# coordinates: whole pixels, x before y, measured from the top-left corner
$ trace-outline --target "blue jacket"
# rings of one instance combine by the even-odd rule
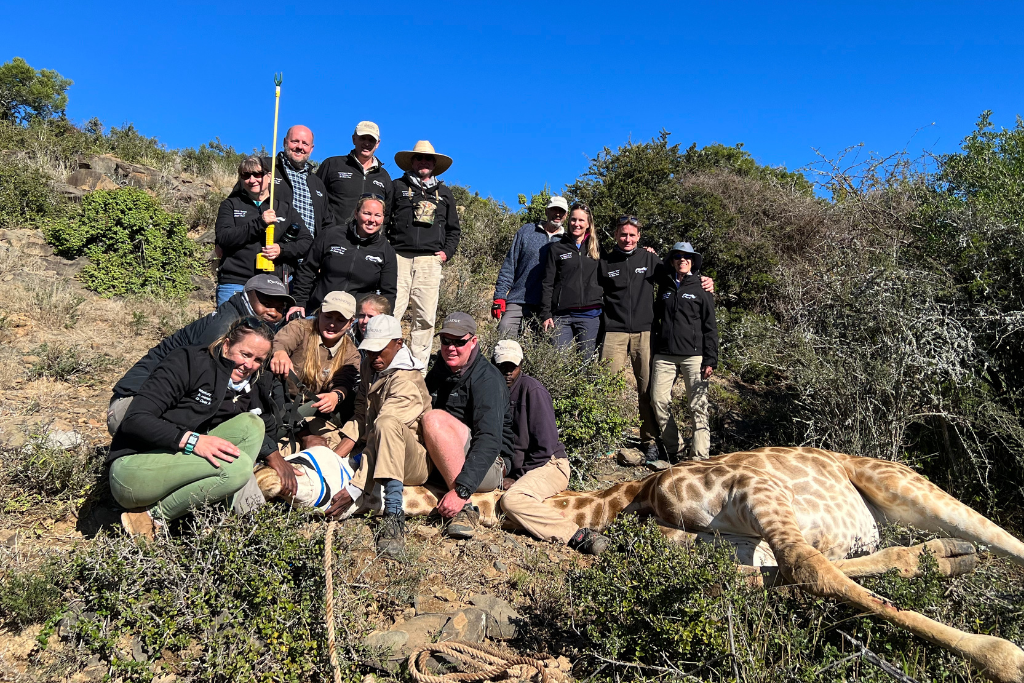
[[[542,253],[550,242],[558,240],[563,233],[551,235],[539,224],[528,223],[518,230],[500,269],[493,299],[504,299],[509,303],[532,305],[539,305],[541,301],[541,289],[546,254]]]

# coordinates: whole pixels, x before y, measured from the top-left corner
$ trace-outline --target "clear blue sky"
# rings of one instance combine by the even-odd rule
[[[426,138],[456,161],[444,178],[514,205],[518,194],[538,191],[547,182],[555,191],[574,180],[601,149],[652,138],[663,128],[681,145],[742,142],[760,163],[798,168],[814,160],[813,147],[830,154],[856,143],[883,154],[905,147],[941,153],[955,150],[983,110],[992,108],[996,125],[1009,127],[1024,110],[1024,6],[1007,3],[832,3],[538,2],[525,0],[507,3],[415,2],[255,3],[4,3],[5,37],[1,61],[20,55],[36,68],[54,68],[73,81],[68,115],[79,122],[96,115],[109,126],[129,122],[172,147],[196,146],[215,137],[242,150],[272,144],[273,71],[285,73],[280,121],[310,125],[316,135],[315,159],[349,152],[353,124],[365,118],[379,122],[383,139],[379,155],[394,173],[393,153]]]

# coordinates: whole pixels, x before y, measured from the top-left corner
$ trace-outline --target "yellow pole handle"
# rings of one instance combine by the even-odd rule
[[[278,125],[280,94],[281,89],[279,85],[275,88],[275,106],[274,127],[272,147],[272,163],[270,195],[270,208],[273,209],[276,180],[276,142],[278,131]],[[258,270],[267,271],[274,271],[275,267],[273,262],[262,255],[258,253],[256,266]],[[265,236],[265,245],[269,247],[274,243],[274,239],[275,225],[267,225]]]

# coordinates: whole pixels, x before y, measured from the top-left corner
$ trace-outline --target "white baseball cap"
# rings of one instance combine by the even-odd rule
[[[503,363],[510,362],[518,366],[522,362],[524,355],[521,345],[517,342],[509,339],[499,341],[495,346],[493,353],[494,364],[499,365]]]
[[[364,337],[358,348],[364,350],[378,352],[384,349],[393,339],[403,339],[401,326],[397,319],[390,315],[377,315],[369,320]]]
[[[546,207],[547,209],[554,208],[559,208],[567,212],[568,212],[568,205],[567,201],[564,197],[560,196],[551,196]]]

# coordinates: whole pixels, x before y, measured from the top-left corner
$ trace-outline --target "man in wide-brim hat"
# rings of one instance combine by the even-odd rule
[[[442,264],[454,256],[460,238],[460,224],[454,198],[449,188],[437,177],[452,166],[452,158],[436,152],[429,141],[421,140],[412,149],[395,153],[395,164],[406,173],[394,181],[394,199],[391,224],[388,236],[398,256],[398,280],[394,316],[401,321],[407,308],[412,308],[410,352],[425,364],[430,356],[435,324]]]

